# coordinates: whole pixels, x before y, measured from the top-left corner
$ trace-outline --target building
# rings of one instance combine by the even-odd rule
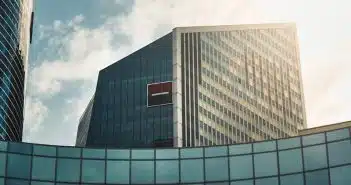
[[[174,28],[172,32],[100,71],[93,104],[89,104],[89,116],[84,115],[80,123],[88,126],[88,132],[78,132],[77,137],[81,138],[86,133],[86,141],[84,146],[81,140],[77,140],[79,146],[98,147],[161,147],[166,146],[185,147],[228,144],[257,141],[298,135],[298,130],[306,128],[306,121],[303,90],[300,67],[298,42],[296,26],[292,23],[279,23],[273,24],[185,27]]]
[[[24,96],[26,87],[25,85],[26,73],[28,65],[28,49],[31,41],[33,20],[33,14],[32,10],[33,4],[32,0],[0,0],[0,79],[0,139],[14,141],[22,141],[23,124],[24,114]]]
[[[203,147],[177,148],[119,149],[100,149],[43,145],[24,143],[0,141],[0,184],[12,185],[95,184],[160,184],[164,185],[169,184],[254,185],[350,185],[351,179],[351,146],[350,127],[341,129],[333,130],[307,135],[268,141],[240,144]]]
[[[308,128],[308,129],[299,130],[299,135],[305,135],[318,133],[322,132],[326,132],[327,131],[339,129],[351,127],[351,121],[346,121],[344,122],[332,124],[329,124],[317,127]]]

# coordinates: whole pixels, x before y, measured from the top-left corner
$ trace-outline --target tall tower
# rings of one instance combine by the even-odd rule
[[[271,24],[185,27],[175,28],[172,32],[110,66],[100,71],[97,88],[93,100],[89,105],[82,118],[80,125],[84,124],[78,133],[79,142],[87,146],[129,147],[180,146],[186,147],[249,142],[297,135],[299,130],[306,127],[306,122],[303,91],[300,67],[298,41],[295,24],[287,23]]]
[[[29,45],[31,41],[33,20],[33,4],[32,0],[0,0],[0,139],[12,141],[22,141],[23,124],[24,114],[24,101],[26,72],[28,67],[28,57]]]

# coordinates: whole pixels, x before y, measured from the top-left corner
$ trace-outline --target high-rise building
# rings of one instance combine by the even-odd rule
[[[26,72],[28,64],[28,49],[31,41],[33,20],[33,14],[32,10],[33,4],[32,0],[0,0],[0,139],[14,141],[22,141],[23,124],[24,114],[24,100]]]
[[[80,122],[87,131],[78,133],[77,138],[86,138],[87,141],[77,140],[77,145],[96,147],[146,147],[179,146],[188,147],[206,145],[217,145],[257,141],[298,135],[298,130],[306,128],[306,121],[299,55],[297,32],[295,24],[291,23],[278,23],[276,24],[185,27],[176,28],[170,33],[119,61],[100,71],[95,95],[88,107],[92,111],[86,111]]]

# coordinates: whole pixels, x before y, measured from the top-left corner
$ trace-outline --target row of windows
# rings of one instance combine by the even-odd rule
[[[23,154],[0,153],[0,177],[5,176],[9,178],[17,178],[47,181],[68,182],[99,183],[119,183],[126,184],[131,183],[136,184],[140,183],[144,184],[163,183],[192,183],[208,181],[235,181],[246,180],[254,178],[259,181],[258,178],[268,178],[280,175],[280,179],[285,175],[292,175],[304,172],[305,178],[308,180],[310,175],[314,174],[318,177],[315,180],[328,178],[328,167],[332,171],[338,168],[343,176],[338,176],[338,178],[350,178],[344,175],[351,172],[351,144],[349,139],[326,144],[309,146],[302,149],[297,148],[273,152],[259,153],[251,155],[244,155],[225,157],[172,160],[132,160],[124,161],[80,159],[56,158],[23,155]],[[208,155],[224,151],[219,149],[225,147],[213,147],[211,151],[205,151]],[[266,145],[254,147],[259,150],[266,150],[273,146]],[[147,156],[148,154],[145,150],[143,155]],[[323,180],[319,182],[326,183]],[[317,175],[321,173],[324,175]]]

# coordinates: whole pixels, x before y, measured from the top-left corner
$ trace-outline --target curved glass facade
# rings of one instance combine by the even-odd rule
[[[157,149],[101,149],[53,146],[10,142],[0,142],[0,184],[15,185],[30,185],[97,184],[188,184],[241,185],[349,185],[351,181],[351,151],[350,128],[285,139],[244,144],[209,147]]]
[[[16,141],[22,141],[23,119],[24,98],[25,80],[25,72],[27,67],[28,53],[28,48],[30,39],[30,35],[32,11],[32,0],[0,0],[0,138],[5,140]]]

